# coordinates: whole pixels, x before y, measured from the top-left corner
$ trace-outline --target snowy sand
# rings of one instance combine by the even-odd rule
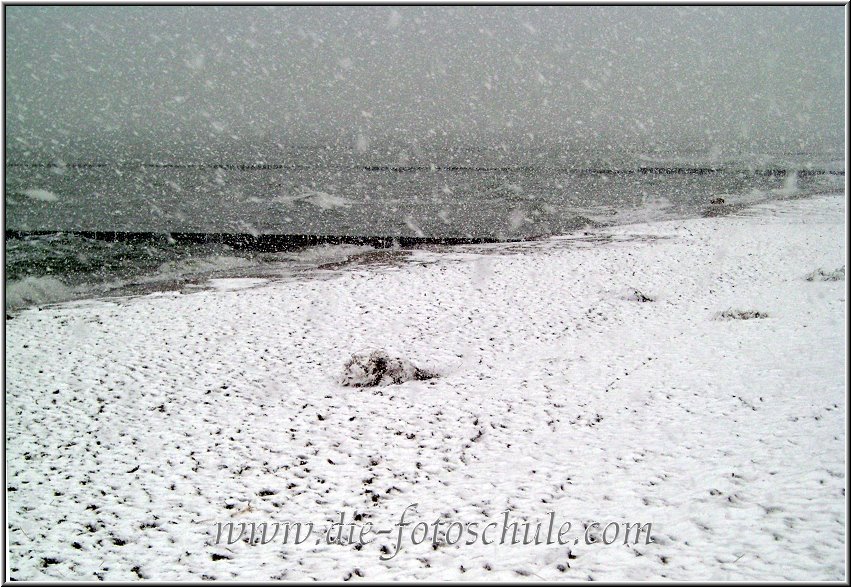
[[[276,282],[226,280],[210,290],[74,303],[24,311],[6,323],[7,494],[11,577],[18,579],[386,579],[640,580],[645,579],[845,579],[846,485],[845,281],[806,281],[815,270],[832,271],[845,265],[845,197],[839,195],[756,206],[734,216],[630,225],[531,243],[458,248],[448,252],[415,251],[405,263],[337,268],[320,278]],[[345,515],[390,530],[408,505],[417,503],[407,519],[488,523],[510,510],[513,519],[572,521],[569,545],[405,543],[395,558],[395,532],[361,547],[324,543],[214,544],[216,522],[311,522],[321,527]],[[440,378],[377,388],[347,388],[337,384],[344,364],[354,351],[384,348],[440,374]],[[652,522],[653,544],[586,544],[582,523]],[[726,309],[767,312],[768,318],[718,321],[715,314]],[[636,289],[655,301],[637,302]]]

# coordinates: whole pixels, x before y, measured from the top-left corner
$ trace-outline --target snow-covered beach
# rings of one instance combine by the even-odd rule
[[[845,194],[757,205],[729,216],[616,226],[542,241],[413,252],[404,262],[354,264],[279,283],[258,279],[220,281],[214,289],[78,302],[25,310],[6,322],[7,510],[10,578],[35,580],[222,579],[693,580],[846,579],[846,286],[844,280],[806,280],[817,269],[828,273],[846,265]],[[509,510],[514,519],[571,521],[576,544],[533,545],[405,543],[397,554],[394,525],[410,504],[419,504],[407,519],[488,523]],[[394,531],[365,545],[214,543],[217,522],[302,522],[324,527],[341,514]],[[376,389],[340,386],[342,367],[355,351],[385,348],[440,376]],[[586,544],[582,524],[591,522],[652,523],[653,544]],[[727,309],[768,314],[751,320],[717,319]]]

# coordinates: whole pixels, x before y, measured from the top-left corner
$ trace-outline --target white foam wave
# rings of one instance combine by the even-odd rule
[[[7,311],[35,305],[66,300],[72,297],[72,289],[57,278],[45,276],[38,277],[28,276],[27,277],[7,283],[5,305]]]
[[[274,200],[281,203],[290,204],[299,202],[310,204],[324,210],[330,210],[342,208],[349,208],[356,202],[350,199],[320,191],[308,191],[292,196],[282,196]]]
[[[47,202],[53,202],[59,199],[58,195],[54,193],[47,190],[34,188],[24,190],[20,193],[32,199]]]

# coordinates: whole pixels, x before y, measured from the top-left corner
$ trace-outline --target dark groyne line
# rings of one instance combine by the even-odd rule
[[[411,172],[435,172],[439,171],[462,172],[525,172],[523,173],[550,171],[576,171],[574,170],[552,168],[540,168],[528,166],[448,166],[444,165],[412,166],[389,166],[377,165],[375,166],[363,166],[359,168],[364,171],[379,172],[409,173]]]
[[[427,245],[450,245],[481,244],[518,241],[524,239],[501,239],[490,237],[449,237],[369,236],[329,235],[293,235],[265,234],[259,235],[232,233],[154,232],[102,231],[26,231],[6,230],[4,238],[9,239],[61,234],[109,242],[165,242],[181,244],[222,244],[237,249],[264,252],[272,252],[294,250],[316,245],[331,244],[341,244],[364,245],[376,248],[408,247]]]
[[[666,167],[642,167],[635,173],[646,174],[677,175],[702,175],[720,173],[761,176],[769,176],[784,177],[790,174],[795,174],[800,177],[816,176],[823,175],[832,175],[845,176],[845,171],[801,169],[797,170],[781,169],[777,168],[769,169],[738,169],[706,167],[695,167],[693,168],[681,167],[670,168]]]
[[[824,175],[845,176],[845,171],[835,171],[813,170],[801,170],[796,172],[798,176],[803,177]]]
[[[132,169],[141,169],[145,168],[158,169],[164,169],[231,170],[298,170],[319,169],[323,166],[309,165],[281,164],[181,164],[159,163],[67,163],[60,165],[49,163],[7,163],[6,166],[16,168],[79,169],[111,168]]]
[[[846,171],[809,169],[792,170],[779,168],[761,169],[742,169],[723,167],[667,167],[645,166],[627,169],[592,168],[539,167],[527,166],[464,166],[442,165],[414,166],[368,165],[361,166],[331,165],[326,166],[289,164],[228,164],[224,163],[206,164],[138,163],[69,163],[61,165],[50,163],[13,163],[5,163],[10,168],[86,169],[103,168],[141,169],[145,168],[158,169],[227,170],[249,171],[260,170],[302,170],[335,169],[358,170],[370,172],[412,173],[427,172],[472,172],[495,173],[566,173],[592,175],[701,175],[720,173],[728,173],[761,176],[785,176],[792,172],[801,177],[823,175],[844,176]]]

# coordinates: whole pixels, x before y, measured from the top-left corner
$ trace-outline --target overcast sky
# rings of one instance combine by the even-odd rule
[[[660,142],[703,136],[710,142],[760,140],[764,137],[841,142],[844,98],[844,7],[179,7],[6,7],[6,121],[10,144],[21,139],[34,146],[63,143],[69,136],[142,135],[225,141],[272,135],[284,142],[309,129],[343,141],[370,140],[386,135],[423,144],[445,132],[475,142],[493,134],[581,137],[612,142],[644,137]]]

